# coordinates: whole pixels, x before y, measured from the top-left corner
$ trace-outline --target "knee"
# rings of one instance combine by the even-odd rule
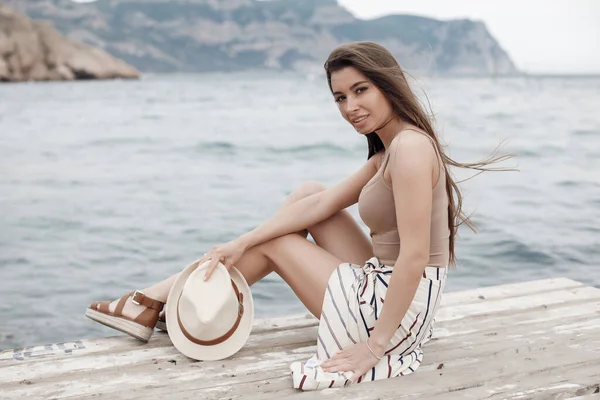
[[[309,196],[326,190],[326,186],[318,182],[314,181],[308,181],[303,183],[290,194],[290,197],[292,197],[296,200],[307,197]]]
[[[290,242],[295,243],[302,237],[297,234],[293,233],[280,236],[272,239],[262,243],[260,245],[256,246],[262,253],[266,258],[270,259],[274,256],[276,252],[283,251],[287,246]]]

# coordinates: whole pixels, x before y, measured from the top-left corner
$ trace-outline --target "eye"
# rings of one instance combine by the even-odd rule
[[[356,93],[359,94],[367,90],[367,87],[360,87],[356,89]]]
[[[343,96],[337,96],[339,97],[335,98],[335,102],[338,103],[339,103],[346,99],[346,97],[342,95]]]

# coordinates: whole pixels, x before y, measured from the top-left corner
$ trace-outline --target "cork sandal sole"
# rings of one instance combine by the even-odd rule
[[[153,333],[153,329],[150,328],[122,317],[112,316],[90,308],[87,308],[85,315],[94,321],[127,334],[135,338],[144,342],[148,342]]]

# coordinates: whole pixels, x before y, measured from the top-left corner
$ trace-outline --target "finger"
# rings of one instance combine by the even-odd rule
[[[351,363],[347,362],[340,364],[326,368],[322,369],[326,372],[343,372],[352,371],[353,367]]]
[[[199,258],[198,263],[199,266],[205,263],[209,258],[205,252],[203,256]]]
[[[353,353],[350,350],[350,348],[346,348],[346,349],[339,350],[338,352],[334,354],[334,356],[329,359],[335,359],[348,358],[349,355]]]
[[[331,359],[327,361],[327,364],[323,365],[324,364],[321,365],[324,370],[332,370],[341,366],[351,364],[349,359],[345,358],[335,359]]]
[[[361,376],[362,376],[368,371],[358,370],[356,371],[355,371],[351,379],[352,384],[353,383],[357,383]]]
[[[217,246],[212,246],[211,249],[204,253],[204,257],[207,261],[208,260],[214,259],[216,254],[219,254],[219,247]]]
[[[208,261],[214,258],[214,253],[217,252],[216,248],[214,247],[212,248],[203,254],[204,255],[200,258],[200,262],[199,265]]]
[[[222,264],[226,267],[228,267],[230,262],[230,261],[227,257],[223,256],[220,256],[218,260]]]
[[[205,275],[204,280],[207,281],[209,280],[212,274],[216,268],[219,262],[219,257],[218,255],[214,255],[214,257],[210,259],[210,263],[208,267],[207,266],[207,271]]]
[[[232,260],[226,259],[221,261],[224,266],[229,270],[234,266]]]
[[[340,364],[341,363],[345,362],[345,357],[340,354],[342,353],[338,353],[332,357],[321,364],[321,366],[325,368]]]

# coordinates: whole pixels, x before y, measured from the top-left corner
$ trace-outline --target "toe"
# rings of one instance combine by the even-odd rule
[[[109,308],[110,302],[108,301],[98,301],[100,302],[95,302],[89,307],[97,311],[104,313],[109,313]]]

